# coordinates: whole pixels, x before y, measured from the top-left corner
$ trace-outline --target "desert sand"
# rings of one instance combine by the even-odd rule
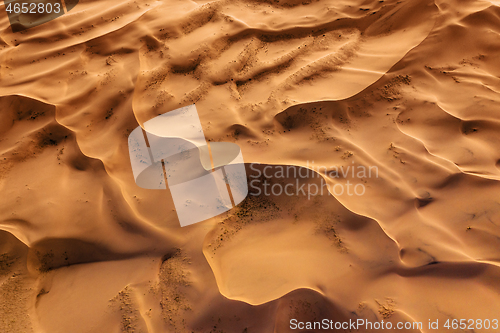
[[[202,332],[249,333],[320,332],[328,330],[291,330],[289,323],[293,318],[303,322],[329,319],[338,322],[357,320],[424,323],[422,329],[399,330],[403,332],[460,332],[441,326],[449,319],[500,320],[500,1],[462,0],[332,0],[152,1],[82,0],[68,13],[49,22],[20,32],[13,32],[3,4],[0,9],[0,333],[35,333]],[[239,206],[223,214],[187,227],[180,227],[169,190],[144,190],[134,183],[127,144],[129,132],[156,116],[195,103],[206,138],[211,142],[234,142],[241,148],[250,180],[264,168],[284,166],[311,172],[301,183],[328,189],[321,195],[249,195]],[[322,166],[376,168],[377,175],[331,177]],[[335,194],[330,190],[350,182],[364,187],[363,195]],[[268,180],[273,184],[295,182],[294,176]],[[429,330],[428,321],[440,320],[440,330]],[[477,327],[462,332],[496,332]]]

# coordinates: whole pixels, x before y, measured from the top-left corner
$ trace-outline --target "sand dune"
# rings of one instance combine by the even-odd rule
[[[4,5],[0,9],[0,332],[145,332],[292,332],[290,320],[315,321],[327,318],[335,322],[358,320],[424,323],[423,329],[410,329],[406,332],[429,332],[428,321],[455,319],[499,319],[500,162],[500,79],[500,2],[494,1],[434,0],[335,1],[331,0],[155,1],[82,0],[69,12],[47,23],[18,32],[12,32]],[[134,184],[126,139],[132,130],[158,115],[195,102],[206,138],[211,142],[235,142],[242,150],[249,183],[256,181],[247,198],[233,210],[200,223],[180,228],[170,191],[146,190]],[[291,184],[292,195],[264,194],[264,181],[279,188]],[[295,172],[294,176],[264,175],[281,167]],[[363,188],[363,194],[347,193],[348,183]],[[297,191],[301,188],[321,190],[320,195]],[[474,332],[490,332],[496,330],[474,327]],[[373,170],[373,174],[358,174],[358,170]],[[359,329],[363,332],[398,331]]]

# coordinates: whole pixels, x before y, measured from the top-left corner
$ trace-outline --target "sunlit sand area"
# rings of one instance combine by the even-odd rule
[[[66,0],[61,15],[21,16],[11,25],[5,0],[0,9],[0,333],[140,333],[433,332],[498,332],[500,305],[500,5],[498,0],[319,0],[163,1]],[[194,105],[191,119],[172,123],[167,113]],[[147,167],[150,172],[147,179],[138,177]]]

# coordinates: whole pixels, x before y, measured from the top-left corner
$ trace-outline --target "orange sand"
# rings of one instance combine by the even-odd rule
[[[146,1],[82,0],[72,11],[56,20],[13,34],[3,4],[0,14],[0,332],[93,333],[138,332],[179,332],[274,333],[290,332],[289,321],[368,319],[374,321],[422,321],[426,333],[428,319],[500,319],[500,113],[500,2],[453,0],[338,0]],[[126,140],[130,131],[157,115],[195,102],[208,140],[238,143],[246,163],[294,166],[376,166],[378,177],[333,179],[321,174],[327,184],[363,183],[367,189],[363,196],[325,195],[308,200],[302,196],[249,196],[237,209],[189,227],[180,228],[169,191],[142,190],[133,181]]]

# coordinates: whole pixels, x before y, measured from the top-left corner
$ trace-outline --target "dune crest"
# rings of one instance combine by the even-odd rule
[[[290,320],[314,321],[319,319],[424,322],[453,318],[496,319],[499,313],[500,165],[499,115],[500,89],[500,7],[498,1],[428,0],[339,0],[147,1],[81,0],[69,12],[46,23],[16,32],[11,28],[5,6],[0,8],[0,331],[8,333],[165,332],[292,332]],[[218,216],[181,228],[171,189],[153,190],[136,185],[129,150],[129,135],[159,115],[195,103],[207,146],[223,148],[224,141],[244,158],[249,194],[240,204]],[[197,171],[184,172],[181,166],[176,172],[183,180]],[[209,159],[204,159],[199,170],[210,172]],[[202,187],[194,194],[204,196]]]

